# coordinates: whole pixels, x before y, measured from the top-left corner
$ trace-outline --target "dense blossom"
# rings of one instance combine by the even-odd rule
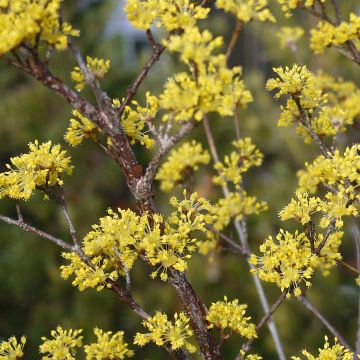
[[[308,288],[311,284],[310,280],[314,270],[312,264],[315,256],[311,250],[310,241],[304,233],[296,232],[292,234],[284,230],[280,230],[275,241],[270,235],[260,247],[260,251],[263,255],[259,258],[253,254],[250,259],[250,263],[256,266],[252,272],[257,274],[261,280],[274,283],[283,291],[294,287],[294,294],[297,296],[301,294],[301,290],[299,286],[303,281]]]
[[[173,322],[169,320],[167,315],[158,311],[154,316],[148,319],[143,321],[143,326],[149,330],[149,333],[137,333],[134,340],[134,344],[141,346],[143,346],[150,342],[154,342],[157,346],[163,346],[169,344],[173,350],[175,350],[184,347],[190,352],[196,352],[196,347],[186,340],[194,334],[189,325],[189,318],[182,312],[174,314],[174,320]]]
[[[0,198],[5,197],[28,200],[31,196],[36,187],[43,187],[59,185],[63,185],[62,174],[71,174],[73,169],[70,158],[66,156],[66,151],[62,150],[60,145],[52,145],[50,141],[42,144],[36,141],[33,143],[29,143],[29,152],[10,159],[12,165],[7,165],[8,171],[4,172],[0,174]]]
[[[355,190],[359,188],[360,182],[360,177],[359,173],[360,165],[360,144],[356,144],[351,147],[347,147],[343,153],[336,149],[330,158],[327,158],[323,155],[318,156],[312,163],[305,163],[306,169],[298,172],[299,189],[306,192],[307,191],[313,194],[317,191],[320,184],[340,190],[351,200],[359,199],[359,194]]]
[[[268,0],[216,0],[216,7],[225,11],[234,14],[237,18],[239,20],[244,23],[247,23],[253,20],[268,21],[275,22],[275,19],[268,7]]]
[[[312,360],[326,360],[331,359],[352,360],[355,358],[353,353],[342,345],[338,343],[337,339],[335,338],[334,344],[332,347],[330,344],[327,336],[325,336],[325,342],[324,347],[319,349],[319,352],[317,356],[313,355],[306,350],[303,350],[302,353],[305,356],[302,358],[294,356],[290,359],[295,360],[299,360],[303,359]]]
[[[59,12],[61,0],[51,0],[46,2],[42,0],[4,0],[0,2],[0,55],[15,49],[22,44],[26,44],[34,47],[39,40],[59,50],[64,50],[68,45],[68,36],[78,36],[79,32],[73,29],[71,25],[65,22],[61,22],[59,18]]]
[[[155,179],[161,181],[161,190],[166,191],[172,190],[176,185],[186,181],[191,172],[198,170],[199,166],[208,164],[210,160],[210,155],[208,151],[203,149],[201,143],[194,141],[186,142],[178,148],[171,151],[166,161],[162,165],[158,171]]]
[[[216,217],[208,212],[213,212],[209,202],[193,193],[190,197],[180,201],[174,197],[170,198],[170,203],[175,209],[166,220],[160,215],[154,215],[150,221],[148,214],[138,215],[131,211],[118,209],[118,213],[108,209],[108,216],[101,218],[99,225],[93,225],[93,230],[89,232],[84,239],[83,248],[84,254],[90,259],[88,263],[84,263],[78,254],[72,253],[63,253],[63,257],[69,261],[68,265],[61,266],[61,274],[64,279],[74,275],[73,285],[78,286],[80,290],[91,287],[101,290],[106,286],[110,286],[108,280],[115,280],[120,276],[124,276],[133,266],[140,254],[148,263],[157,269],[151,273],[151,277],[156,277],[159,272],[162,280],[167,280],[169,267],[184,272],[187,268],[187,260],[197,248],[197,239],[195,235],[197,231],[203,232],[207,231],[205,225],[211,224]]]
[[[316,28],[312,29],[311,34],[311,41],[310,46],[314,51],[316,53],[323,53],[326,48],[333,46],[340,46],[345,44],[352,40],[356,40],[355,44],[359,41],[360,37],[360,17],[353,13],[351,13],[349,18],[349,22],[343,22],[337,26],[333,25],[328,22],[323,21],[319,22]]]
[[[42,343],[39,348],[40,353],[48,355],[42,357],[43,360],[62,360],[66,359],[69,360],[76,359],[75,356],[78,348],[82,347],[82,342],[83,336],[81,336],[82,330],[71,330],[73,329],[66,330],[62,329],[59,325],[56,329],[51,331],[51,339],[45,338],[47,337],[42,337]]]
[[[217,327],[223,330],[228,330],[230,333],[233,332],[239,333],[240,335],[249,339],[256,338],[257,336],[256,332],[256,328],[254,324],[250,322],[251,317],[245,317],[247,305],[243,304],[239,304],[239,300],[228,301],[227,297],[225,296],[223,301],[218,301],[211,304],[208,314],[206,318],[210,324],[209,328]]]
[[[106,332],[98,328],[94,328],[94,333],[97,338],[97,342],[89,345],[84,345],[84,350],[86,354],[86,360],[105,360],[110,359],[117,360],[121,360],[132,357],[134,354],[134,352],[128,348],[128,344],[124,340],[124,332],[120,331],[113,333],[110,331]]]
[[[163,0],[158,1],[152,0],[128,0],[126,4],[125,9],[129,20],[134,27],[139,29],[148,30],[155,21],[158,27],[164,27],[168,32],[179,29],[184,29],[188,27],[193,27],[198,19],[206,19],[209,9],[200,6],[187,0],[175,0],[177,1]]]
[[[24,354],[23,349],[26,343],[26,338],[22,336],[19,342],[16,338],[17,337],[12,336],[6,341],[1,342],[0,345],[0,359],[3,360],[17,360],[22,358]]]

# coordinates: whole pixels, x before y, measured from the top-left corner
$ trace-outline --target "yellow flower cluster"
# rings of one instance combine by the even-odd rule
[[[274,70],[280,77],[268,80],[267,85],[267,90],[272,90],[277,89],[276,98],[286,95],[290,96],[287,100],[286,105],[281,107],[282,111],[278,124],[280,126],[290,126],[295,125],[298,134],[304,136],[305,142],[311,142],[311,136],[309,127],[320,136],[335,136],[337,133],[346,131],[346,125],[352,125],[359,113],[360,107],[357,102],[359,91],[352,82],[345,82],[340,79],[337,81],[324,74],[315,75],[309,72],[305,66],[294,65],[292,68],[275,68]]]
[[[268,21],[274,22],[276,21],[274,17],[270,11],[268,7],[268,0],[217,0],[215,4],[217,8],[222,9],[227,12],[233,13],[237,18],[239,20],[244,23],[247,23],[253,20],[258,20],[263,22]]]
[[[325,336],[325,343],[323,348],[319,350],[319,354],[316,356],[313,355],[306,350],[303,350],[302,353],[305,357],[302,359],[315,360],[325,360],[332,359],[351,360],[355,358],[355,355],[343,346],[337,342],[337,338],[335,338],[333,347],[332,345],[331,347],[327,336]],[[299,357],[294,356],[290,358],[293,360],[301,360],[301,358]]]
[[[216,220],[213,225],[215,229],[220,231],[229,225],[232,219],[234,219],[238,221],[243,219],[243,218],[252,214],[258,214],[262,211],[267,210],[267,206],[266,202],[262,201],[258,201],[256,197],[247,195],[246,191],[242,191],[238,192],[230,192],[226,198],[221,198],[214,206],[214,212],[217,216]]]
[[[351,216],[356,217],[359,212],[356,205],[352,203],[349,203],[349,197],[347,196],[345,188],[339,188],[335,194],[331,192],[326,193],[323,200],[317,197],[309,197],[308,193],[302,193],[299,191],[296,192],[297,199],[292,199],[290,203],[280,212],[280,217],[282,221],[293,218],[304,225],[311,221],[311,216],[317,212],[322,212],[323,216],[319,224],[322,229],[327,228],[334,219],[335,221],[335,225],[339,230],[343,225],[342,216]]]
[[[315,5],[316,0],[278,0],[279,5],[280,4],[282,9],[287,17],[291,16],[293,10],[297,8],[310,8]],[[327,0],[320,0],[321,3],[323,3]]]
[[[297,221],[304,225],[311,221],[311,216],[315,213],[321,210],[321,205],[320,207],[321,202],[320,198],[316,197],[309,197],[309,193],[301,193],[300,191],[296,191],[296,199],[292,199],[290,203],[279,213],[281,220],[283,221],[294,218]]]
[[[206,318],[210,324],[208,327],[211,328],[215,327],[219,328],[223,331],[227,329],[230,331],[230,335],[235,332],[248,339],[252,339],[257,337],[255,324],[249,322],[251,319],[251,317],[245,317],[247,306],[246,304],[239,304],[239,300],[235,299],[233,301],[229,302],[226,296],[224,296],[224,301],[218,301],[211,305]]]
[[[216,217],[209,212],[213,212],[210,203],[204,199],[199,198],[195,192],[190,197],[180,201],[174,197],[170,198],[170,203],[175,209],[166,220],[160,215],[154,215],[150,221],[147,214],[140,216],[129,210],[108,211],[108,216],[101,218],[99,225],[93,225],[93,230],[84,238],[83,247],[83,252],[91,261],[87,265],[76,253],[64,253],[63,257],[69,261],[68,265],[61,266],[61,276],[66,279],[72,275],[76,276],[72,285],[78,286],[81,291],[89,287],[101,290],[106,286],[111,286],[107,283],[108,279],[115,280],[120,276],[124,276],[133,266],[139,255],[157,269],[151,275],[154,279],[160,271],[160,278],[165,282],[168,276],[167,272],[170,267],[179,271],[184,272],[187,268],[187,260],[197,248],[197,239],[193,237],[197,231],[206,232],[206,224],[211,224]]]
[[[324,21],[319,22],[316,28],[312,29],[311,34],[311,39],[310,46],[314,51],[317,54],[323,53],[326,48],[333,46],[339,46],[343,45],[349,41],[355,40],[355,44],[359,42],[360,36],[360,17],[353,13],[350,14],[349,22],[342,22],[340,25],[336,26]]]
[[[75,359],[76,352],[78,348],[82,346],[82,342],[83,336],[80,336],[82,330],[63,330],[59,325],[56,330],[52,330],[51,333],[52,339],[47,339],[46,337],[42,337],[43,344],[40,345],[39,350],[42,354],[46,353],[49,355],[41,357],[44,360],[62,360],[66,359],[70,360]]]
[[[283,49],[287,47],[291,47],[290,48],[294,47],[299,39],[304,35],[304,30],[300,27],[291,27],[285,26],[280,28],[276,35],[278,37],[280,44],[280,48]]]
[[[106,283],[107,279],[116,280],[118,277],[118,271],[112,271],[111,268],[113,265],[108,259],[104,259],[100,256],[95,257],[92,259],[90,264],[86,264],[77,254],[70,252],[72,253],[62,253],[62,257],[71,263],[60,267],[62,279],[67,279],[74,274],[75,278],[71,285],[78,286],[79,290],[83,291],[87,288],[94,288],[98,291],[102,290],[106,286],[111,286]]]
[[[81,114],[78,110],[73,110],[72,114],[73,114],[74,118],[70,119],[70,124],[65,134],[64,138],[69,144],[73,146],[77,146],[82,143],[83,140],[90,137],[92,138],[96,138],[97,127],[87,118]]]
[[[99,328],[95,328],[94,333],[97,338],[97,342],[89,345],[84,345],[84,350],[86,354],[86,360],[106,360],[108,359],[121,360],[132,357],[134,354],[134,352],[128,348],[128,344],[124,340],[124,331],[119,331],[113,334],[111,331],[105,332]]]
[[[173,1],[169,0],[128,0],[125,7],[125,11],[131,24],[136,28],[144,30],[148,30],[155,21],[158,27],[163,27],[169,32],[175,30],[195,26],[197,19],[206,19],[209,10],[197,4],[192,3],[188,0],[177,0]]]
[[[268,282],[274,283],[283,291],[294,286],[294,293],[297,297],[301,294],[300,283],[305,282],[305,285],[309,287],[311,284],[310,279],[314,270],[312,266],[313,264],[315,255],[311,251],[310,241],[304,233],[295,232],[294,235],[281,229],[276,238],[276,242],[270,235],[260,247],[260,251],[263,255],[259,258],[252,253],[249,262],[256,267],[251,271],[257,274],[261,280]]]
[[[22,336],[19,342],[14,336],[5,341],[1,342],[0,345],[0,360],[17,360],[22,359],[24,355],[23,350],[24,347],[26,343],[26,338]]]
[[[180,348],[185,347],[188,351],[192,353],[196,351],[196,347],[186,340],[193,335],[193,331],[190,328],[189,319],[183,312],[175,313],[173,322],[171,322],[166,314],[157,311],[154,316],[144,321],[143,322],[143,326],[149,330],[149,333],[137,333],[134,340],[134,344],[141,346],[143,346],[150,342],[154,342],[157,346],[163,346],[169,344],[174,351]]]
[[[146,94],[146,106],[142,106],[135,100],[132,101],[131,104],[126,106],[123,114],[120,121],[123,129],[127,136],[131,139],[131,143],[134,144],[136,141],[145,146],[146,148],[151,149],[154,145],[154,140],[149,137],[144,130],[147,122],[153,120],[155,117],[159,108],[159,104],[157,98],[151,95],[149,91]],[[113,100],[113,106],[116,107],[121,103],[117,100]]]
[[[42,0],[3,0],[0,4],[0,55],[15,49],[19,46],[24,43],[31,46],[35,46],[38,41],[43,41],[49,45],[54,47],[60,51],[68,47],[68,36],[79,36],[79,31],[73,29],[70,24],[65,22],[61,23],[59,19],[59,13],[61,0],[52,0],[45,2]]]
[[[226,68],[226,57],[222,54],[214,55],[213,51],[220,47],[223,41],[220,37],[214,39],[211,33],[206,30],[202,32],[196,27],[187,29],[180,35],[172,35],[168,41],[164,42],[165,45],[170,51],[181,52],[180,59],[189,66],[190,72],[181,72],[168,79],[165,84],[163,93],[160,96],[160,104],[163,109],[168,110],[169,113],[164,116],[164,120],[172,119],[179,121],[194,119],[200,121],[204,115],[210,112],[216,112],[221,116],[231,116],[238,107],[245,107],[252,99],[251,95],[240,78],[241,70],[238,66],[231,69]]]
[[[213,178],[214,183],[218,185],[224,185],[228,182],[232,182],[238,190],[242,180],[242,174],[249,170],[252,166],[261,166],[263,159],[263,154],[256,147],[252,142],[251,138],[248,137],[243,139],[233,142],[233,146],[237,149],[236,150],[225,156],[223,163],[219,162],[214,165],[214,169],[218,171],[218,175]]]
[[[93,75],[96,80],[100,80],[107,74],[110,69],[110,60],[106,60],[97,58],[93,58],[87,55],[86,60],[86,66],[88,71]],[[82,91],[86,84],[86,80],[85,76],[86,76],[80,68],[77,65],[71,73],[71,77],[73,81],[77,83],[75,87],[76,91]]]
[[[66,151],[62,150],[59,144],[52,146],[51,141],[39,145],[37,140],[33,143],[29,143],[29,152],[20,156],[11,158],[11,165],[7,165],[8,171],[0,174],[0,198],[5,197],[28,200],[31,196],[36,187],[44,187],[64,184],[60,176],[64,173],[71,174],[73,169],[70,158],[66,156]]]
[[[207,165],[211,159],[208,151],[202,149],[202,144],[193,140],[190,142],[186,142],[178,148],[171,151],[167,159],[157,172],[156,179],[157,180],[161,181],[160,189],[164,191],[171,191],[176,185],[186,181],[186,177],[189,175],[188,172],[198,171],[199,165]]]
[[[108,359],[121,360],[132,357],[135,353],[128,348],[128,344],[124,340],[124,331],[119,331],[113,334],[111,331],[105,332],[99,328],[95,328],[94,333],[97,338],[97,342],[84,346],[84,351],[86,355],[86,360],[104,360]],[[44,337],[41,338],[43,342],[39,348],[40,353],[48,355],[42,357],[43,360],[71,360],[76,358],[78,348],[82,347],[83,336],[81,336],[82,330],[64,330],[59,325],[56,329],[51,331],[51,340]],[[19,343],[15,337],[12,337],[6,341],[0,343],[0,360],[18,360],[24,357],[23,348],[26,342],[26,338],[22,337]]]
[[[255,354],[251,354],[247,355],[246,354],[244,350],[241,350],[240,353],[242,356],[241,360],[242,359],[247,360],[262,360],[263,358],[259,355]]]
[[[359,173],[360,165],[360,144],[356,144],[351,147],[346,148],[342,155],[339,150],[335,151],[330,158],[326,158],[322,155],[318,156],[312,163],[306,163],[306,170],[301,170],[297,173],[299,181],[299,189],[304,192],[315,193],[321,183],[327,187],[334,188],[346,195],[351,200],[359,199],[359,195],[356,190],[360,184],[360,177]]]
[[[346,118],[351,119],[351,122],[348,124],[352,124],[356,118],[360,116],[360,104],[359,100],[360,96],[360,91],[354,83],[349,81],[345,81],[341,78],[335,79],[331,76],[322,72],[317,73],[319,74],[314,75],[315,86],[321,89],[325,93],[327,94],[329,104],[334,107],[342,110],[346,114]],[[334,127],[339,128],[343,125],[340,121],[341,119],[334,118],[332,122]]]

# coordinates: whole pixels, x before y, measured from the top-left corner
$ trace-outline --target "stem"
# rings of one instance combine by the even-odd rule
[[[268,323],[271,319],[272,315],[284,301],[286,298],[287,293],[283,292],[280,296],[263,317],[257,325],[256,328],[256,332],[258,333],[264,325]],[[255,339],[250,339],[245,343],[243,344],[242,349],[245,353],[246,352],[250,351],[252,343],[253,343]],[[235,359],[235,360],[239,360],[241,359],[241,355],[239,352],[239,354]]]
[[[211,333],[207,327],[206,316],[206,309],[204,305],[197,296],[191,285],[186,278],[184,274],[169,267],[169,281],[175,289],[184,309],[189,316],[191,324],[200,347],[200,353],[203,360],[221,360],[222,358],[218,346],[217,346]]]
[[[228,59],[230,56],[232,52],[238,38],[241,32],[243,24],[240,20],[237,20],[236,23],[235,27],[229,42],[228,47],[226,51],[226,58]]]
[[[24,231],[32,233],[38,236],[48,240],[54,243],[65,250],[76,252],[74,247],[68,243],[47,233],[32,226],[26,223],[22,220],[17,220],[10,218],[6,216],[0,215],[0,220],[8,224],[16,225],[16,226],[20,227]]]
[[[301,294],[298,298],[298,299],[316,318],[320,320],[322,324],[326,327],[331,334],[338,339],[341,344],[350,351],[353,352],[353,351],[349,345],[343,337],[332,325],[320,312],[316,307],[316,306],[309,301],[306,296],[302,295]]]
[[[280,360],[286,360],[282,344],[274,321],[270,318],[269,318],[267,322],[268,327],[271,334]],[[207,117],[205,115],[203,122],[204,129],[212,156],[214,162],[220,162],[219,157],[213,136],[208,121]],[[267,298],[260,280],[255,274],[251,274],[263,309],[266,315],[270,313],[270,317],[272,313],[270,308],[268,302]],[[244,226],[246,224],[242,224],[238,221],[234,220],[234,225],[238,235],[241,244],[244,249],[250,252],[247,236],[247,232]],[[225,197],[228,197],[230,192],[228,187],[226,184],[222,186],[223,192]],[[255,267],[253,265],[248,263],[251,270]]]

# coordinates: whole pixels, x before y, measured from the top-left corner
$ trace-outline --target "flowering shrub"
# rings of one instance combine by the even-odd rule
[[[322,71],[313,71],[306,65],[277,66],[264,87],[282,102],[278,126],[294,128],[306,143],[316,145],[319,155],[297,172],[298,186],[289,202],[278,214],[281,221],[291,220],[293,228],[280,228],[276,236],[270,235],[257,247],[249,244],[247,219],[267,210],[269,205],[246,189],[246,176],[264,163],[264,155],[251,138],[242,136],[238,116],[254,99],[243,79],[241,67],[228,65],[241,30],[251,22],[281,24],[281,17],[268,0],[216,0],[215,7],[235,17],[236,26],[229,42],[205,28],[212,9],[205,3],[186,0],[126,0],[125,11],[132,26],[146,32],[153,53],[126,93],[114,97],[103,90],[99,81],[111,75],[111,60],[87,56],[84,60],[73,39],[81,34],[63,19],[60,0],[0,0],[0,59],[34,78],[71,104],[73,116],[64,136],[65,142],[74,147],[93,140],[120,167],[129,191],[137,202],[137,209],[108,209],[81,240],[77,234],[76,226],[68,210],[64,187],[75,167],[63,144],[29,142],[29,152],[11,158],[6,170],[0,174],[0,197],[16,201],[17,219],[0,214],[0,220],[46,239],[61,247],[64,262],[60,267],[60,276],[82,291],[91,288],[101,291],[109,290],[141,320],[148,333],[137,332],[133,338],[120,329],[116,332],[101,330],[94,323],[94,331],[97,341],[83,346],[82,330],[63,329],[60,325],[51,332],[51,339],[43,337],[39,349],[42,359],[74,359],[82,355],[87,359],[124,359],[136,356],[137,347],[159,345],[175,359],[223,359],[222,350],[229,337],[241,335],[241,341],[234,359],[260,360],[261,354],[251,354],[252,343],[261,339],[263,326],[268,325],[278,358],[288,359],[272,315],[288,298],[298,300],[321,322],[334,339],[333,347],[325,335],[325,344],[316,357],[306,350],[301,352],[306,359],[353,359],[360,350],[360,336],[358,331],[358,347],[354,350],[305,295],[317,276],[326,276],[342,263],[354,272],[354,286],[360,283],[359,270],[344,261],[341,246],[349,227],[346,221],[357,221],[360,209],[360,145],[350,139],[338,142],[339,136],[350,132],[360,118],[360,91],[354,82],[334,77]],[[200,298],[187,277],[193,256],[206,256],[212,262],[222,250],[232,251],[247,264],[262,306],[263,316],[258,320],[253,315],[255,304],[243,304],[240,297],[229,302],[227,297],[212,303]],[[355,9],[344,18],[337,0],[277,0],[287,18],[301,10],[318,19],[318,24],[311,29],[309,46],[316,55],[333,48],[352,62],[352,66],[360,65],[360,21]],[[149,283],[159,277],[161,285],[174,288],[182,309],[171,317],[162,310],[151,314],[133,298],[131,276],[137,263],[142,263],[150,270]],[[21,201],[29,200],[36,192],[40,192],[62,210],[72,241],[68,242],[30,225],[21,214]],[[156,93],[146,92],[145,99],[134,100],[138,89],[164,51],[171,53],[181,64],[181,71],[170,75]],[[235,137],[232,141],[232,151],[221,159],[211,128],[213,118],[233,118]],[[77,63],[69,72],[73,82],[70,86],[50,71],[50,63],[56,51],[69,51]],[[15,360],[23,358],[26,351],[26,337],[11,337],[0,344],[0,359]],[[195,177],[200,169],[208,173],[214,187],[218,186],[224,195],[210,201],[194,190]],[[302,27],[282,26],[277,35],[282,49],[288,47],[298,56],[297,43],[305,32]],[[163,192],[174,192],[169,199],[170,210],[159,211],[157,204],[156,183]],[[275,284],[281,294],[272,306],[268,300],[263,283]],[[192,129],[203,126],[207,144],[191,139]],[[146,167],[139,161],[138,148],[152,156]],[[86,91],[92,91],[92,101],[86,97]],[[153,35],[154,25],[163,30]]]

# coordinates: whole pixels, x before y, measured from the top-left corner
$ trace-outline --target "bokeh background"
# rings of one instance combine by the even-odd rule
[[[26,359],[36,359],[40,338],[58,325],[68,328],[82,328],[88,341],[93,340],[92,328],[97,326],[107,330],[124,330],[128,342],[141,327],[139,319],[109,292],[90,290],[81,292],[59,277],[60,249],[13,226],[0,223],[0,340],[13,335],[27,335]],[[254,96],[254,102],[239,115],[242,136],[250,136],[266,156],[263,166],[248,173],[244,182],[248,192],[268,202],[270,210],[248,219],[250,245],[255,250],[267,235],[276,233],[282,225],[277,214],[290,199],[296,186],[296,171],[319,153],[314,145],[305,145],[292,129],[276,128],[279,106],[265,90],[265,81],[272,75],[272,66],[291,65],[295,60],[290,49],[280,50],[275,34],[281,25],[301,25],[307,30],[317,22],[307,14],[297,12],[290,20],[284,17],[276,1],[269,1],[278,20],[277,24],[255,22],[245,26],[230,61],[231,65],[242,65],[246,84]],[[71,115],[71,108],[62,100],[32,79],[0,62],[0,165],[2,172],[10,157],[26,151],[27,143],[36,139],[63,144],[71,154],[75,168],[73,176],[64,183],[72,217],[80,235],[85,235],[109,207],[135,208],[118,167],[89,140],[77,148],[70,148],[64,143],[63,136]],[[131,81],[152,52],[142,32],[131,29],[122,10],[123,3],[111,0],[64,1],[64,17],[82,32],[77,42],[83,54],[111,59],[112,65],[109,75],[101,82],[112,97],[122,97]],[[236,297],[243,303],[250,304],[248,311],[256,323],[261,319],[262,311],[245,260],[227,252],[214,255],[212,261],[199,255],[193,257],[188,275],[196,290],[207,306],[226,295],[231,299]],[[351,344],[354,344],[357,325],[358,292],[352,273],[339,264],[327,278],[318,274],[308,295]],[[310,350],[322,346],[326,329],[295,300],[288,300],[276,313],[275,319],[288,356],[297,355],[304,345]],[[161,309],[171,314],[180,308],[173,290],[160,281],[149,279],[149,269],[139,262],[132,274],[132,287],[135,298],[150,312]],[[359,68],[331,49],[322,56],[314,56],[308,48],[309,31],[299,42],[298,58],[312,70],[322,69],[331,74],[359,83]],[[56,206],[38,194],[30,201],[21,203],[23,214],[28,222],[58,237],[69,239],[64,218]],[[156,94],[160,93],[164,80],[180,67],[175,57],[164,54],[139,89],[138,98],[143,99],[145,91],[149,89]],[[213,130],[222,156],[229,151],[234,132],[231,119],[210,116]],[[216,10],[209,20],[200,25],[229,40],[234,26],[234,19]],[[70,72],[75,63],[67,52],[54,55],[51,65],[52,71],[71,85]],[[220,195],[219,190],[211,185],[211,171],[202,171],[196,176],[195,189],[213,201]],[[277,359],[269,331],[264,328],[260,334],[261,340],[255,342],[254,349],[268,359]],[[351,224],[347,223],[347,232],[341,249],[346,262],[356,267],[355,243],[350,228]],[[169,354],[151,344],[141,349],[136,348],[135,359],[167,359]],[[224,359],[233,359],[243,340],[236,335],[224,346]],[[338,139],[342,147],[359,138],[359,124],[355,124],[348,133]],[[15,201],[3,199],[0,203],[0,214],[15,216]],[[162,194],[155,183],[157,205],[166,212],[169,194]],[[345,14],[359,6],[358,0],[340,1]],[[270,302],[279,297],[279,290],[273,286],[265,286]],[[203,131],[200,126],[190,136],[205,143]],[[146,163],[152,155],[139,148],[137,152],[142,162]],[[91,99],[91,94],[85,90],[84,94]]]

